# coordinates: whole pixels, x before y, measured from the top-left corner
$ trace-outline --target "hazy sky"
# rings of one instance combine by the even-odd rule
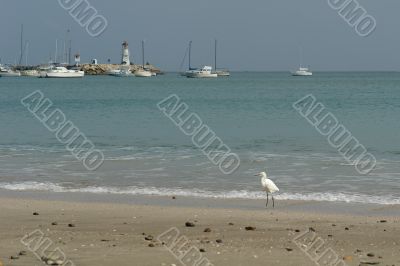
[[[71,29],[70,35],[73,41],[73,52],[80,51],[83,63],[95,58],[104,63],[109,57],[114,62],[120,62],[121,44],[123,40],[129,41],[133,62],[141,62],[140,41],[146,39],[146,60],[166,70],[179,70],[189,40],[193,40],[193,65],[213,64],[213,40],[217,37],[219,44],[219,66],[237,70],[291,70],[299,65],[299,47],[303,47],[304,65],[308,65],[314,70],[400,70],[400,64],[400,0],[357,0],[377,20],[377,28],[369,37],[361,37],[328,5],[327,0],[249,0],[245,1],[229,0],[155,0],[143,1],[121,0],[88,0],[107,19],[109,26],[100,37],[93,38],[59,5],[58,0],[0,0],[0,55],[3,63],[14,63],[19,53],[20,23],[25,25],[25,39],[29,40],[29,62],[36,63],[47,62],[51,53],[54,57],[55,40],[59,38],[61,44],[67,29]]]

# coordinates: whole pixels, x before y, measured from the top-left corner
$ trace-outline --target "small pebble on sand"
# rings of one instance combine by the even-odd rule
[[[291,248],[284,248],[289,252],[290,252],[294,250]]]
[[[195,224],[192,222],[186,222],[185,225],[187,227],[195,227]]]
[[[203,253],[205,252],[205,249],[201,248],[198,250]]]
[[[211,232],[211,229],[210,228],[206,228],[205,227],[204,232]]]
[[[218,243],[222,243],[223,242],[222,239],[217,239],[216,242]]]
[[[247,231],[253,231],[257,228],[256,227],[250,226],[246,226],[245,229]]]
[[[33,214],[34,216],[38,216],[40,214],[38,212],[34,212]]]
[[[151,235],[149,235],[145,237],[145,240],[149,241],[153,240],[153,236]]]
[[[75,224],[71,223],[67,225],[69,226],[67,227],[75,227]]]

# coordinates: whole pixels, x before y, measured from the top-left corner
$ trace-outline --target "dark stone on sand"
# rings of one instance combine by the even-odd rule
[[[298,229],[296,229],[295,232],[300,232],[300,230]]]
[[[145,237],[145,240],[149,241],[153,240],[153,236],[149,235]]]
[[[152,247],[156,246],[152,243],[151,243],[147,246]]]
[[[294,250],[291,248],[284,248],[289,252],[290,252]]]
[[[206,252],[205,249],[201,248],[198,250],[203,253]]]
[[[233,226],[235,224],[231,222],[229,223],[228,224],[228,225]]]
[[[345,230],[349,230],[349,228],[347,227],[345,227]]]
[[[381,263],[377,262],[360,262],[359,266],[373,265],[377,265]]]
[[[204,232],[211,232],[211,229],[210,228],[206,228],[205,227]]]
[[[111,240],[106,239],[102,239],[99,241],[104,242],[109,242]]]
[[[216,242],[218,243],[222,243],[224,241],[221,239],[217,239]]]
[[[375,257],[375,254],[371,252],[366,255],[369,257]]]
[[[250,226],[246,226],[245,229],[247,231],[253,231],[257,228],[256,227]]]
[[[38,216],[40,214],[38,212],[34,212],[33,214],[34,216]]]
[[[19,259],[19,256],[10,256],[10,259],[13,260]]]
[[[186,222],[185,225],[187,227],[195,227],[195,224],[191,222]]]
[[[380,223],[386,223],[388,221],[386,220],[380,220]]]
[[[24,256],[28,253],[25,251],[20,251],[19,254],[19,256]]]
[[[177,198],[174,196],[171,198],[175,200]]]
[[[333,237],[333,235],[329,234],[328,237]]]
[[[69,226],[67,227],[75,227],[75,224],[71,223],[67,225]]]
[[[57,225],[59,224],[56,222],[53,222],[50,224],[54,226]]]
[[[309,227],[309,231],[316,232],[316,231],[313,227]]]

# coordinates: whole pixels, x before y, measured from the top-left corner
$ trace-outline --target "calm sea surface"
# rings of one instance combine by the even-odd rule
[[[254,174],[267,168],[269,175],[281,189],[278,198],[383,203],[400,203],[400,73],[315,73],[315,77],[305,78],[292,77],[287,73],[233,73],[231,77],[211,80],[187,79],[172,73],[150,79],[103,77],[89,77],[74,79],[0,78],[0,188],[14,190],[85,191],[89,193],[112,193],[201,196],[215,197],[260,198],[265,196],[260,190],[260,180]],[[338,119],[377,159],[377,168],[370,175],[360,175],[312,126],[293,109],[292,104],[299,99],[311,93],[326,106]],[[36,90],[40,90],[104,153],[106,160],[98,170],[91,172],[86,170],[28,110],[20,102],[21,98]],[[191,143],[191,138],[183,134],[156,106],[158,102],[172,93],[176,94],[240,157],[241,161],[239,169],[231,175],[224,175]]]

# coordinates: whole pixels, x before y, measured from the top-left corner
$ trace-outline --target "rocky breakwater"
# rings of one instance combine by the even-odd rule
[[[82,66],[81,64],[81,68],[85,73],[87,75],[107,75],[111,69],[112,70],[119,69],[121,65],[113,64],[83,64]],[[146,67],[144,68],[148,69],[153,72],[158,74],[162,74],[161,70],[158,68],[150,64],[144,66]],[[141,69],[143,67],[140,65],[131,65],[129,69],[133,72],[137,70],[137,69]]]

